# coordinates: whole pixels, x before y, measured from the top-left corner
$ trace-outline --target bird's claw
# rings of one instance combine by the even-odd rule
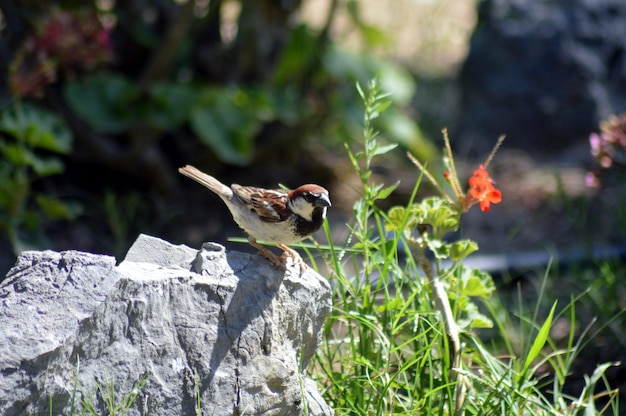
[[[283,272],[287,270],[287,262],[289,259],[293,260],[293,264],[299,274],[303,273],[308,267],[299,254],[294,250],[282,244],[277,245],[284,253],[279,257],[265,247],[258,244],[254,239],[250,238],[249,241],[251,245],[259,250],[258,254],[270,261],[272,264]]]
[[[306,263],[302,259],[298,252],[282,244],[279,244],[278,247],[285,252],[281,255],[281,259],[285,262],[290,258],[294,261],[294,266],[298,267],[300,274],[305,271],[308,267]]]

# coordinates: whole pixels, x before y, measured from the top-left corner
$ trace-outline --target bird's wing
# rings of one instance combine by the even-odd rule
[[[287,206],[287,191],[279,190],[271,190],[247,186],[241,186],[234,183],[231,187],[236,195],[241,201],[246,206],[257,214],[262,221],[275,223],[284,221],[288,218],[289,214]]]

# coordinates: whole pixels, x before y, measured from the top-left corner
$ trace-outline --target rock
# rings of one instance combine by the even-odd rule
[[[626,111],[626,3],[622,0],[564,0],[552,1],[514,0],[484,0],[479,3],[477,24],[471,39],[469,55],[463,65],[459,79],[462,94],[458,122],[451,136],[457,149],[472,147],[485,156],[500,134],[507,134],[506,147],[522,149],[539,156],[558,157],[557,151],[564,150],[583,141],[586,146],[590,132],[598,130],[599,121],[611,114]]]
[[[112,257],[70,251],[58,253],[49,251],[23,253],[0,286],[0,415],[49,414],[52,402],[52,414],[69,414],[89,403],[103,415],[105,407],[98,386],[103,390],[112,389],[118,405],[140,380],[145,381],[127,415],[196,415],[198,402],[204,415],[301,415],[306,407],[311,415],[333,414],[313,382],[305,374],[320,339],[322,325],[331,308],[329,283],[310,269],[299,275],[291,269],[281,272],[259,256],[227,251],[219,244],[207,243],[198,251],[185,246],[175,246],[159,239],[141,235],[118,267]]]

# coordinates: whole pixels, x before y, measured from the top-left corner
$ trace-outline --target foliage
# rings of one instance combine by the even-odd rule
[[[383,126],[399,143],[428,157],[428,144],[413,121],[403,113],[415,90],[414,82],[406,72],[390,61],[368,59],[345,52],[330,39],[329,30],[340,8],[345,8],[354,26],[366,42],[373,44],[383,42],[384,34],[361,21],[358,2],[333,2],[322,29],[314,30],[304,23],[292,24],[302,4],[273,4],[260,7],[254,2],[215,2],[199,4],[195,2],[115,3],[62,1],[55,7],[43,5],[26,10],[27,5],[15,6],[19,12],[8,14],[8,30],[18,29],[26,19],[33,29],[16,43],[8,80],[12,97],[39,101],[59,112],[78,140],[86,140],[86,149],[118,143],[116,152],[87,152],[81,156],[105,166],[111,166],[132,155],[136,157],[135,167],[128,165],[129,174],[137,174],[150,163],[160,163],[169,159],[158,144],[167,136],[185,138],[189,129],[197,140],[192,151],[184,155],[188,163],[198,159],[196,149],[206,148],[206,154],[224,163],[247,166],[270,148],[290,146],[294,155],[314,138],[324,137],[326,142],[343,143],[350,135],[343,127],[352,123],[359,104],[351,92],[340,87],[348,81],[363,80],[378,72],[385,85],[396,93],[398,105],[392,111],[394,121]],[[223,18],[225,8],[240,9],[232,22]],[[232,39],[223,32],[228,24],[238,28]],[[157,159],[144,157],[146,148],[161,155]],[[273,140],[263,140],[270,127]],[[155,178],[165,187],[166,172],[163,178]]]
[[[72,148],[72,135],[60,119],[49,112],[27,104],[17,102],[0,113],[0,182],[0,229],[8,238],[16,253],[44,238],[40,231],[41,218],[71,220],[76,216],[79,210],[77,206],[63,201],[53,196],[33,190],[33,183],[41,178],[62,173],[65,165],[57,155],[67,154]]]
[[[121,134],[135,127],[144,126],[157,130],[169,131],[188,125],[202,144],[210,147],[223,162],[239,165],[249,164],[254,153],[254,140],[261,130],[264,123],[275,122],[289,123],[297,121],[300,116],[297,111],[297,98],[290,90],[277,91],[266,87],[251,87],[247,88],[212,86],[188,83],[162,83],[151,85],[145,93],[129,78],[113,73],[100,73],[69,82],[65,85],[65,96],[71,109],[99,134]]]
[[[565,394],[562,387],[583,342],[575,338],[574,300],[560,312],[555,302],[544,319],[536,312],[531,318],[521,310],[519,316],[527,342],[521,351],[510,350],[508,359],[499,357],[484,344],[474,331],[495,326],[508,345],[510,320],[505,308],[498,308],[491,275],[463,264],[463,259],[479,247],[470,240],[447,241],[446,234],[457,229],[462,213],[469,208],[467,195],[461,191],[456,200],[443,195],[415,201],[415,195],[423,176],[419,176],[411,197],[406,205],[392,208],[386,213],[376,203],[389,196],[395,187],[373,183],[368,168],[375,157],[383,156],[392,148],[381,143],[371,123],[389,105],[376,82],[371,82],[367,91],[359,90],[365,104],[364,143],[360,151],[347,150],[350,160],[362,183],[361,197],[354,205],[354,222],[348,226],[348,237],[341,245],[333,241],[329,227],[325,225],[329,245],[320,248],[332,279],[334,309],[325,327],[316,365],[311,371],[323,388],[325,397],[340,415],[422,414],[427,415],[548,415],[601,414],[609,408],[616,412],[615,392],[606,382],[605,373],[614,363],[600,364],[577,399]],[[555,321],[566,317],[569,312],[571,333],[566,348],[561,350],[549,336]],[[553,372],[552,401],[542,390],[549,382],[543,373],[547,365]],[[608,399],[606,407],[596,402],[599,398]],[[596,388],[605,387],[606,393],[595,394]],[[474,197],[471,205],[482,202]],[[423,169],[421,175],[432,176]]]
[[[99,384],[97,386],[97,390],[99,399],[103,404],[107,414],[112,416],[125,415],[131,407],[148,381],[148,376],[146,373],[136,382],[134,388],[120,400],[116,399],[114,382],[111,380],[106,380],[103,386]],[[88,397],[83,400],[83,414],[87,414],[96,416],[102,414],[102,412],[98,410],[98,406],[94,405],[91,397]]]
[[[116,398],[116,394],[114,380],[110,379],[105,379],[104,386],[100,383],[97,383],[94,391],[90,393],[86,393],[81,390],[78,379],[80,368],[80,360],[78,358],[73,381],[73,388],[71,393],[69,415],[77,415],[80,409],[80,415],[90,415],[95,416],[99,415],[120,416],[126,415],[139,395],[148,383],[149,379],[149,373],[143,375],[134,383],[133,388],[120,399]],[[49,406],[50,415],[53,415],[53,399],[50,395]]]

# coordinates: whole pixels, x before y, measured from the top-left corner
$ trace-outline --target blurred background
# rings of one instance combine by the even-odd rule
[[[479,242],[481,252],[516,260],[517,273],[502,274],[502,287],[512,286],[535,270],[544,270],[548,259],[540,253],[559,253],[564,263],[591,262],[574,280],[567,263],[552,280],[563,296],[593,283],[611,295],[590,303],[588,315],[607,315],[626,309],[621,262],[626,238],[626,208],[624,186],[626,111],[626,3],[621,0],[388,0],[126,0],[68,1],[10,0],[0,2],[0,276],[4,276],[20,251],[27,249],[79,250],[114,255],[119,261],[140,232],[196,247],[204,241],[216,241],[243,251],[248,246],[226,242],[228,236],[242,236],[219,199],[176,172],[178,167],[190,163],[226,182],[275,188],[279,183],[293,187],[309,181],[328,187],[334,204],[329,219],[338,232],[349,219],[359,186],[344,149],[361,142],[363,108],[354,85],[378,77],[394,103],[376,125],[384,140],[401,146],[374,166],[374,181],[402,184],[385,204],[405,204],[419,174],[405,155],[409,151],[440,173],[441,130],[448,127],[462,178],[466,178],[485,158],[501,133],[508,137],[489,169],[505,199],[487,215],[474,209],[465,216],[462,234]],[[617,336],[624,327],[623,316],[593,353],[617,359],[626,351],[623,338]],[[597,259],[617,261],[616,266],[603,273]]]

